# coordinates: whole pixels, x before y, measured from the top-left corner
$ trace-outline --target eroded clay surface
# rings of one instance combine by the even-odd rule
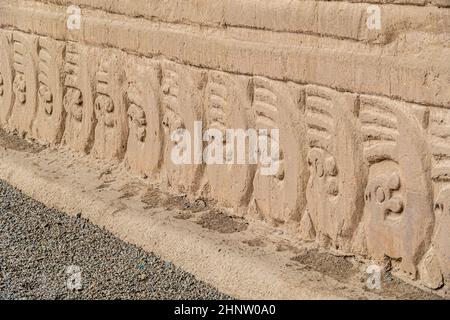
[[[9,119],[11,113],[12,107],[14,100],[14,94],[12,88],[14,74],[11,45],[12,43],[12,36],[11,32],[0,31],[0,125],[5,126]]]
[[[94,104],[94,111],[96,122],[94,142],[92,149],[92,154],[96,157],[110,159],[123,159],[126,150],[128,135],[128,104],[126,98],[126,88],[127,84],[123,64],[124,62],[123,57],[120,53],[106,51],[101,53],[95,75],[95,80],[96,96]]]
[[[278,162],[278,171],[272,175],[263,175],[261,166],[259,162],[253,185],[254,190],[251,205],[251,210],[276,224],[283,223],[293,220],[299,220],[302,211],[306,205],[305,196],[305,189],[307,178],[307,169],[303,164],[305,160],[304,144],[305,140],[305,130],[302,112],[302,106],[304,98],[304,92],[302,87],[294,84],[278,82],[256,77],[254,83],[253,111],[257,130],[268,130],[266,134],[269,141],[274,140],[279,146],[279,154],[275,154],[275,158],[270,159],[272,163]],[[271,129],[279,129],[279,137],[272,136]]]
[[[92,146],[94,138],[94,129],[97,122],[94,113],[94,87],[92,70],[94,70],[92,58],[90,59],[88,48],[72,42],[68,42],[66,48],[64,69],[65,77],[65,94],[63,103],[66,114],[65,127],[63,138],[63,144],[67,145],[74,150],[84,152],[88,152]]]
[[[325,245],[331,245],[337,248],[349,248],[353,233],[361,217],[363,202],[361,201],[364,175],[362,163],[361,143],[357,134],[357,119],[359,107],[356,95],[345,93],[340,93],[332,90],[311,86],[306,90],[306,100],[305,121],[308,129],[306,134],[308,150],[307,158],[310,174],[306,194],[308,204],[302,220],[301,231],[305,236],[309,235],[315,237]]]
[[[38,38],[37,36],[14,31],[12,39],[13,59],[14,77],[12,89],[14,96],[14,102],[11,114],[8,123],[8,127],[12,130],[17,130],[22,136],[30,135],[37,108],[37,96],[38,84],[37,61],[37,54]]]
[[[129,132],[125,160],[133,171],[141,173],[156,178],[162,162],[163,131],[162,124],[162,115],[160,94],[161,76],[161,68],[159,62],[151,61],[148,59],[139,59],[135,58],[128,61],[126,68],[126,73],[128,84],[127,96],[128,106],[128,113],[127,111]]]
[[[40,37],[38,41],[38,103],[36,115],[33,125],[32,136],[41,141],[55,144],[60,142],[64,131],[65,109],[63,105],[64,93],[64,60],[63,56],[65,48],[65,43],[54,40],[50,38]]]
[[[163,117],[164,143],[163,157],[164,161],[162,177],[163,183],[178,192],[185,193],[195,193],[200,186],[200,182],[204,167],[202,163],[195,163],[192,148],[188,163],[184,165],[178,165],[173,162],[172,153],[173,150],[185,150],[185,146],[180,145],[172,138],[172,134],[180,130],[187,130],[191,136],[191,146],[194,146],[195,122],[203,123],[204,118],[202,101],[207,80],[207,73],[204,71],[174,63],[169,61],[162,61],[162,70],[161,98]]]
[[[360,116],[362,124],[362,131],[364,143],[364,158],[369,168],[368,179],[364,197],[365,203],[363,227],[365,231],[367,251],[378,260],[388,257],[399,262],[401,268],[415,277],[417,272],[416,267],[426,248],[430,245],[431,237],[435,219],[432,208],[433,197],[430,176],[430,167],[428,150],[426,140],[426,128],[429,116],[424,108],[391,101],[385,99],[362,96]]]
[[[207,166],[205,174],[206,181],[203,187],[207,196],[218,201],[220,205],[234,209],[238,212],[246,210],[251,197],[253,179],[256,168],[246,162],[239,164],[238,157],[239,147],[236,139],[227,138],[227,129],[244,130],[247,134],[247,129],[254,127],[254,120],[251,113],[251,105],[253,90],[253,83],[251,78],[231,75],[222,72],[212,71],[208,73],[208,82],[206,87],[205,106],[205,124],[208,129],[217,129],[222,135],[223,141],[219,143],[222,145],[223,162],[228,164],[212,164]],[[246,159],[249,159],[249,142],[247,139],[244,145]],[[231,145],[227,148],[227,142]]]

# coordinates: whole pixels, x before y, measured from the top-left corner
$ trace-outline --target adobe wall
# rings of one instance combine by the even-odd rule
[[[444,290],[450,280],[450,0],[372,0],[362,3],[357,1],[247,0],[151,0],[63,0],[35,1],[1,0],[0,8],[0,127],[46,143],[63,145],[99,158],[124,161],[132,172],[146,175],[174,192],[210,198],[239,215],[262,219],[276,226],[286,226],[296,237],[363,256],[381,263],[389,259],[395,268],[432,289]],[[171,132],[181,128],[194,132],[194,121],[201,121],[204,128],[280,128],[280,171],[274,176],[261,176],[259,165],[175,165],[171,159]],[[381,30],[370,30],[366,24],[368,4],[377,4],[381,10]],[[81,29],[67,29],[67,8],[72,3],[82,8]]]

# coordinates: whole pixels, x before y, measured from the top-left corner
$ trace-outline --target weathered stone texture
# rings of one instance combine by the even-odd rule
[[[450,76],[450,0],[297,1],[245,0],[150,1],[146,0],[102,1],[87,0],[17,1],[0,1],[0,127],[49,144],[60,144],[98,158],[124,162],[131,172],[144,175],[174,192],[211,199],[237,215],[260,219],[285,228],[304,241],[316,241],[323,246],[359,254],[382,264],[387,258],[397,270],[433,289],[446,291],[450,285]],[[263,138],[280,145],[278,171],[272,176],[261,175],[262,164],[205,164],[200,162],[178,165],[173,162],[173,150],[182,142],[173,140],[174,131],[187,130],[195,136],[195,122],[205,129],[215,129],[225,137],[227,129],[246,129],[268,130]],[[366,24],[368,4],[377,4],[381,11],[381,30],[370,30]],[[72,4],[81,6],[81,29],[67,29],[67,7]],[[224,139],[218,143],[232,159],[237,147],[228,150]],[[269,129],[280,129],[279,137],[271,134]],[[196,147],[203,149],[207,143],[201,141]],[[247,140],[245,150],[252,149]]]

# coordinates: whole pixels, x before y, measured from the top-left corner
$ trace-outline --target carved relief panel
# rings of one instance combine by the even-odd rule
[[[37,37],[19,32],[13,32],[13,51],[14,71],[13,90],[15,99],[8,126],[10,130],[16,130],[23,136],[30,134],[37,107],[37,62]]]
[[[14,76],[12,51],[11,47],[12,43],[12,33],[5,31],[0,31],[0,125],[5,126],[9,119],[11,113],[14,100],[13,88],[12,87]]]
[[[368,254],[372,257],[381,260],[387,257],[399,262],[399,268],[415,277],[417,264],[429,245],[434,222],[434,218],[432,210],[432,189],[430,181],[430,168],[425,130],[428,123],[428,117],[427,110],[418,106],[410,105],[381,98],[362,96],[360,117],[364,142],[364,158],[369,168],[368,181],[365,193],[365,205],[363,222],[365,233],[365,242]]]
[[[254,77],[254,94],[252,107],[256,123],[256,129],[264,131],[259,131],[259,140],[264,139],[279,146],[279,150],[270,161],[273,167],[279,169],[272,175],[262,175],[262,163],[259,161],[253,184],[254,190],[250,208],[252,213],[256,213],[265,219],[275,224],[285,223],[291,221],[298,221],[306,203],[304,197],[307,178],[307,170],[302,164],[305,159],[303,150],[305,131],[302,116],[302,105],[304,98],[302,87],[291,83],[285,83],[273,81],[264,78]],[[273,135],[271,129],[279,129],[279,138]],[[259,155],[261,160],[261,149],[259,145]]]
[[[33,124],[33,128],[32,133],[33,137],[44,142],[53,143],[60,143],[63,134],[65,115],[65,111],[63,105],[64,90],[63,71],[64,58],[63,57],[65,45],[64,43],[48,38],[40,37],[38,44],[38,104],[36,118]]]
[[[126,68],[127,77],[129,84],[127,93],[129,106],[127,115],[128,119],[129,133],[125,160],[133,171],[145,174],[155,178],[161,164],[163,139],[162,128],[162,116],[159,91],[160,93],[161,69],[159,63],[148,59],[135,58],[137,59],[129,59]]]
[[[93,77],[90,72],[95,69],[94,63],[95,61],[87,48],[77,43],[71,42],[66,43],[66,49],[64,69],[65,75],[65,85],[66,89],[63,104],[66,113],[65,130],[63,137],[63,143],[67,145],[74,150],[88,153],[93,145],[95,124],[96,122],[94,112],[94,96]]]
[[[95,118],[97,122],[95,132],[94,144],[92,149],[92,153],[95,157],[107,159],[123,159],[127,147],[128,131],[128,119],[126,97],[126,85],[125,73],[123,67],[123,59],[116,53],[109,52],[102,57],[95,76],[96,92],[96,97],[94,105]]]
[[[161,104],[162,102],[163,118],[162,122],[164,133],[164,149],[163,154],[164,164],[162,176],[163,182],[177,192],[186,193],[195,193],[200,187],[200,182],[203,172],[203,164],[194,162],[194,135],[196,134],[194,127],[196,121],[203,122],[203,109],[202,105],[206,80],[206,73],[197,69],[181,65],[168,61],[163,61],[162,67]],[[174,150],[190,153],[189,159],[189,164],[178,164],[174,163],[172,156]],[[174,133],[181,130],[187,130],[190,134],[191,141],[185,145],[180,145],[180,141],[171,139]]]
[[[252,80],[248,77],[236,76],[216,71],[210,71],[208,75],[208,83],[206,87],[205,108],[207,129],[215,129],[220,132],[223,140],[220,141],[223,164],[211,164],[206,167],[205,186],[208,196],[218,201],[219,205],[235,209],[235,213],[243,214],[247,207],[251,196],[253,178],[256,166],[248,163],[249,143],[245,140],[243,145],[238,145],[243,141],[238,137],[234,136],[227,137],[227,129],[239,129],[246,133],[248,128],[254,128],[251,116]],[[245,154],[244,163],[238,163],[239,151]],[[210,137],[216,139],[221,137]]]
[[[419,269],[422,282],[429,287],[433,289],[437,289],[450,282],[450,111],[443,109],[432,109],[430,116],[430,124],[429,129],[432,158],[432,166],[431,175],[434,187],[434,212],[436,221],[431,246],[421,263]]]
[[[346,249],[350,247],[352,237],[361,216],[363,194],[361,190],[363,185],[362,154],[358,137],[356,133],[358,108],[356,95],[338,92],[330,89],[313,86],[307,86],[305,120],[307,128],[306,136],[308,148],[307,163],[310,171],[310,175],[306,192],[307,202],[307,210],[302,218],[301,231],[303,237],[317,238],[322,244]]]

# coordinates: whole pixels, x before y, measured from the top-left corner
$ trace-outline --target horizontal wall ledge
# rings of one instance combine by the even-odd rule
[[[425,0],[403,1],[403,5],[390,4],[393,1],[372,1],[379,4],[381,21],[380,29],[368,29],[367,20],[370,15],[370,3],[350,3],[346,1],[335,1],[249,0],[224,0],[220,1],[202,0],[189,1],[181,0],[152,1],[146,0],[123,0],[119,1],[103,0],[51,0],[42,2],[48,2],[67,7],[71,5],[76,5],[82,8],[97,9],[112,13],[133,17],[141,17],[149,20],[173,23],[195,24],[206,26],[241,27],[283,32],[302,33],[374,43],[385,44],[393,41],[403,34],[410,32],[422,32],[438,34],[445,30],[450,34],[450,10],[445,10],[432,6],[416,6],[425,4]]]
[[[51,37],[60,40],[78,41],[93,45],[118,48],[125,51],[147,56],[161,56],[190,65],[240,74],[265,76],[272,79],[314,84],[330,87],[336,90],[378,95],[415,103],[439,107],[450,108],[450,47],[436,44],[436,37],[446,37],[446,33],[435,35],[419,33],[405,34],[401,41],[382,46],[305,34],[285,33],[243,28],[220,28],[209,26],[183,25],[153,21],[87,9],[83,10],[80,30],[69,30],[66,26],[67,15],[65,7],[26,1],[0,5],[0,26]]]

